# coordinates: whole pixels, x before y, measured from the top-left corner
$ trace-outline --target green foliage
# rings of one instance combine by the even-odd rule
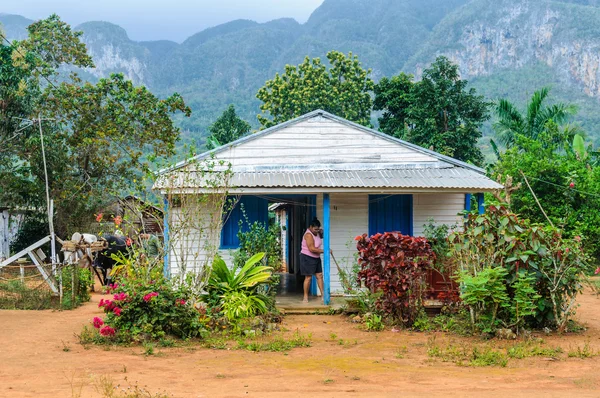
[[[60,237],[87,225],[100,205],[129,188],[140,188],[141,175],[150,169],[149,160],[163,159],[173,155],[179,132],[171,120],[171,115],[180,112],[188,116],[190,111],[178,94],[160,99],[143,87],[136,87],[120,74],[114,74],[95,83],[84,83],[74,74],[58,77],[58,71],[71,67],[92,67],[92,62],[81,39],[81,32],[73,32],[70,27],[53,15],[30,25],[28,39],[8,45],[0,42],[0,56],[2,60],[2,107],[1,138],[8,143],[0,152],[0,202],[26,207],[41,207],[46,205],[45,180],[39,125],[25,121],[41,115],[47,163],[50,197],[54,199],[56,214],[55,229]],[[5,116],[14,122],[5,122]]]
[[[493,177],[505,179],[509,176],[513,178],[514,184],[521,184],[521,188],[513,192],[510,196],[511,208],[524,217],[536,222],[547,222],[546,217],[540,209],[522,174],[526,176],[531,187],[551,221],[562,228],[566,237],[580,237],[587,252],[600,262],[600,202],[594,199],[600,195],[600,170],[592,148],[585,149],[586,156],[580,157],[581,147],[573,149],[571,136],[561,133],[557,125],[551,123],[534,139],[521,135],[516,135],[513,147],[502,153],[499,161],[493,168]]]
[[[382,316],[376,313],[370,313],[366,314],[364,319],[366,330],[371,331],[380,331],[384,329],[385,325],[384,325],[382,320]]]
[[[16,235],[10,244],[10,249],[12,253],[18,252],[35,243],[44,237],[49,236],[49,228],[47,219],[45,215],[33,213],[34,214],[27,214],[22,222]],[[49,249],[49,245],[46,245]]]
[[[247,134],[251,129],[251,125],[247,122],[237,116],[234,105],[230,105],[223,113],[208,129],[210,134],[207,139],[207,149],[211,150],[219,146],[224,145],[237,140]]]
[[[33,310],[54,309],[71,310],[90,300],[90,290],[93,279],[90,269],[83,269],[76,266],[66,266],[61,268],[57,274],[57,285],[62,281],[62,299],[54,294],[36,269],[26,269],[24,278],[22,281],[17,267],[16,272],[4,273],[0,279],[0,309],[12,309]]]
[[[279,224],[272,224],[267,227],[262,222],[256,221],[250,224],[246,217],[244,221],[240,220],[239,229],[237,236],[239,240],[239,248],[234,255],[234,263],[236,267],[240,267],[255,253],[265,253],[264,260],[268,266],[276,270],[280,270],[282,259],[282,253],[280,240],[281,236],[281,228]],[[244,222],[248,225],[247,229],[242,227]]]
[[[528,104],[525,115],[521,114],[514,104],[506,99],[500,99],[496,107],[496,112],[498,119],[494,125],[494,128],[501,142],[508,148],[519,143],[516,142],[518,136],[522,136],[535,141],[539,139],[541,135],[547,132],[549,123],[559,126],[563,125],[568,121],[570,117],[576,113],[575,105],[560,103],[548,106],[544,105],[550,93],[550,88],[545,87],[535,92]],[[553,137],[551,137],[551,141],[555,143],[561,143],[567,135],[573,136],[578,130],[566,125],[560,132],[557,130]]]
[[[467,89],[467,81],[461,79],[457,65],[453,64],[445,57],[438,57],[431,67],[425,70],[421,81],[414,83],[411,75],[401,74],[391,79],[383,78],[375,89],[376,96],[373,109],[385,111],[379,123],[383,132],[421,146],[458,159],[480,165],[484,159],[476,142],[482,135],[481,126],[489,117],[488,109],[490,104],[477,94],[474,88]]]
[[[560,331],[564,331],[568,321],[574,312],[576,296],[583,290],[583,273],[589,272],[590,265],[578,239],[565,239],[558,229],[534,224],[520,218],[503,206],[489,205],[484,214],[469,214],[464,231],[450,234],[451,256],[460,268],[461,297],[469,307],[473,326],[485,317],[483,329],[492,332],[497,325],[496,321],[509,328],[525,325],[540,327],[548,325],[556,327]]]
[[[271,297],[265,294],[264,286],[269,284],[272,278],[272,268],[260,265],[265,253],[258,253],[253,256],[240,268],[235,266],[230,270],[222,259],[218,255],[214,261],[207,289],[208,294],[204,296],[204,301],[211,307],[231,321],[235,321],[252,316],[266,313],[273,308],[274,303]]]
[[[371,70],[363,69],[357,57],[350,52],[347,56],[337,51],[331,51],[326,54],[330,65],[329,69],[321,62],[320,58],[312,58],[306,57],[303,63],[297,66],[286,65],[284,75],[276,74],[274,79],[267,81],[257,94],[257,98],[263,102],[260,107],[261,111],[270,115],[271,119],[264,115],[258,115],[259,121],[263,127],[269,127],[281,123],[317,109],[322,109],[341,117],[365,125],[370,125],[370,117],[372,102],[370,93],[373,89],[374,84],[370,77]]]
[[[228,291],[222,295],[222,312],[225,317],[231,321],[238,319],[251,317],[260,314],[265,314],[268,310],[267,305],[260,295],[248,294],[243,291],[237,291]]]

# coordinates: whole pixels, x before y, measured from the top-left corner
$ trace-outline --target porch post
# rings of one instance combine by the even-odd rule
[[[330,252],[330,198],[328,193],[323,193],[323,226],[324,232],[323,247],[324,253],[323,260],[323,270],[324,286],[323,299],[325,305],[329,305],[330,301],[330,261],[331,257]]]
[[[472,211],[471,210],[471,199],[472,195],[470,194],[465,194],[465,205],[464,209],[468,212]]]
[[[169,203],[165,195],[163,198],[164,207],[163,218],[163,233],[164,243],[163,247],[164,253],[164,257],[163,272],[166,279],[170,278],[170,271],[169,254],[170,250],[169,233]]]
[[[483,193],[479,193],[477,194],[478,208],[478,212],[479,214],[483,214],[485,212],[484,201],[484,195]]]

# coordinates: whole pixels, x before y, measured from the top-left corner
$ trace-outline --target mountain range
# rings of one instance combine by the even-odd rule
[[[371,68],[374,80],[404,71],[418,76],[438,55],[446,55],[460,66],[461,74],[481,93],[492,99],[507,97],[522,106],[535,90],[550,85],[554,100],[578,104],[579,113],[576,119],[598,146],[600,139],[600,0],[325,0],[303,25],[290,18],[261,23],[245,20],[236,20],[204,30],[179,43],[168,41],[131,41],[123,28],[107,22],[86,22],[74,28],[84,32],[83,39],[95,61],[96,68],[82,71],[83,77],[93,80],[113,72],[122,72],[137,84],[144,84],[160,96],[179,91],[194,111],[190,119],[177,119],[187,140],[202,144],[207,128],[229,104],[235,104],[241,116],[256,127],[259,102],[255,97],[257,90],[287,64],[299,64],[305,56],[323,57],[332,49],[357,54],[364,67]],[[9,39],[20,39],[26,36],[26,26],[33,21],[21,16],[1,14],[0,21]]]

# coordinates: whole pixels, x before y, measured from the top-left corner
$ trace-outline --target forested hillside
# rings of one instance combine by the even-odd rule
[[[205,30],[190,37],[181,44],[169,41],[136,42],[129,39],[125,30],[108,22],[88,22],[77,27],[85,32],[84,39],[97,67],[82,73],[89,80],[116,72],[122,72],[136,83],[144,84],[161,96],[176,91],[182,94],[194,112],[191,118],[179,121],[190,139],[201,142],[208,126],[231,104],[235,104],[240,115],[256,127],[259,101],[255,98],[257,90],[287,64],[299,64],[306,55],[323,57],[331,49],[358,54],[363,66],[372,68],[374,80],[403,71],[417,75],[439,55],[446,55],[460,66],[461,73],[481,92],[490,98],[508,97],[518,104],[523,103],[538,87],[551,85],[554,99],[576,103],[580,109],[578,119],[597,143],[600,139],[599,117],[600,78],[600,0],[595,0],[355,0],[325,0],[304,25],[292,19],[281,19],[261,24],[246,20],[237,20]],[[0,20],[9,38],[22,38],[29,20],[20,16],[0,15]]]

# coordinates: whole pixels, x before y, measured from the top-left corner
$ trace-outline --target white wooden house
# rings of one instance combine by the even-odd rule
[[[346,120],[321,110],[317,110],[190,159],[162,172],[154,188],[165,196],[194,194],[207,191],[202,178],[193,179],[181,178],[183,174],[195,173],[195,162],[208,159],[231,164],[232,175],[228,193],[240,199],[220,229],[199,238],[215,241],[226,260],[230,250],[236,247],[240,204],[243,204],[249,221],[266,221],[268,204],[288,202],[288,271],[295,272],[302,235],[314,214],[323,222],[325,253],[331,249],[341,266],[353,258],[356,251],[353,239],[358,235],[390,231],[419,236],[430,218],[438,224],[455,224],[460,222],[459,212],[470,206],[470,194],[477,193],[479,207],[483,208],[483,192],[498,189],[502,186],[486,177],[483,169],[431,151]],[[177,251],[195,251],[186,266],[190,269],[208,258],[195,239],[170,243],[165,263],[166,272],[179,273],[172,256]],[[323,259],[326,304],[331,294],[342,292],[337,269],[327,254]],[[166,203],[172,213],[182,213],[175,203]]]

